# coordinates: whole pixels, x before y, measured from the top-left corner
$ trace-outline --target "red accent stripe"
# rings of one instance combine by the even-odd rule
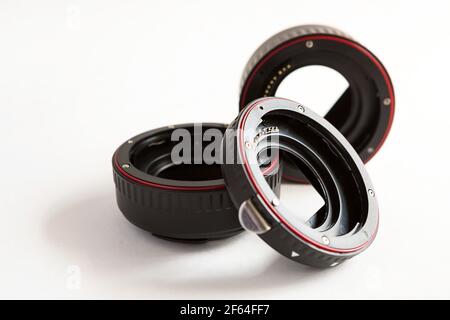
[[[271,162],[270,166],[266,168],[263,171],[262,169],[262,174],[265,175],[266,175],[272,172],[277,165],[278,165],[279,161],[279,157],[276,158],[276,159]]]

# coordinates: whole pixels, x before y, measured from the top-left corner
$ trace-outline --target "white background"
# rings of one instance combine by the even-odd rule
[[[244,1],[219,3],[211,1],[56,1],[2,1],[0,5],[0,132],[1,136],[0,223],[0,298],[283,298],[294,299],[317,298],[450,298],[450,209],[449,200],[450,160],[449,145],[450,5],[448,1]],[[291,26],[309,23],[327,24],[345,30],[370,49],[381,59],[391,75],[396,90],[397,106],[393,128],[384,146],[367,167],[376,188],[380,206],[381,224],[377,239],[366,252],[337,268],[319,271],[296,264],[282,257],[254,235],[246,234],[224,241],[195,246],[170,243],[155,238],[128,223],[116,207],[110,161],[114,149],[127,138],[156,127],[177,123],[211,121],[228,123],[237,115],[239,79],[246,61],[259,44],[275,33]],[[81,288],[71,287],[71,277],[78,268],[80,272]]]

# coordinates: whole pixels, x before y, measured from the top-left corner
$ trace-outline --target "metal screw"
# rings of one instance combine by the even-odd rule
[[[122,164],[121,168],[122,167],[124,169],[130,168],[130,165],[128,164]]]
[[[252,144],[248,141],[244,143],[246,144],[244,145],[248,148],[246,149],[251,149],[252,148]]]
[[[307,41],[306,44],[307,49],[308,48],[312,48],[314,45],[313,41]]]
[[[375,192],[371,189],[369,189],[368,192],[370,196],[375,197]]]
[[[128,144],[132,144],[133,142],[133,140],[128,140],[127,142]]]
[[[374,152],[374,148],[370,147],[367,149],[367,151],[370,155],[371,154]]]
[[[391,99],[390,98],[386,98],[383,100],[383,104],[386,106],[389,106],[391,103]]]
[[[330,240],[325,236],[322,236],[322,239],[323,243],[327,245],[330,244]]]
[[[301,105],[300,105],[296,108],[298,108],[298,111],[302,113],[305,112],[305,108]]]
[[[272,203],[274,206],[278,206],[280,203],[279,199],[275,197],[276,198],[272,199]]]

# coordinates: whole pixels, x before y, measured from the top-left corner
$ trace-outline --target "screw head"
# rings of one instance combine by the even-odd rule
[[[386,106],[389,106],[391,103],[391,99],[390,98],[386,98],[383,100],[383,104]]]
[[[371,154],[374,152],[374,148],[370,147],[367,149],[367,151],[370,155]]]
[[[368,192],[371,197],[375,197],[375,192],[371,189],[369,189]]]
[[[130,165],[128,164],[123,164],[120,166],[124,169],[130,168]]]
[[[330,244],[330,241],[328,237],[324,236],[322,236],[322,239],[323,243],[327,245]]]
[[[252,148],[252,144],[248,141],[247,142],[246,140],[245,145],[247,149],[251,149]]]
[[[306,44],[305,44],[307,48],[312,48],[314,46],[314,42],[309,40],[310,41],[306,41]]]
[[[303,113],[304,111],[305,113],[305,108],[301,105],[300,104],[297,108],[299,112]]]
[[[279,199],[275,197],[276,198],[272,199],[272,203],[274,206],[278,206],[280,203]]]

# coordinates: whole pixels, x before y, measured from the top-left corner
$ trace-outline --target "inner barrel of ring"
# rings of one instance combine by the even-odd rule
[[[130,152],[130,162],[137,168],[145,173],[156,177],[173,180],[192,181],[202,181],[222,179],[221,167],[219,163],[207,163],[203,157],[203,153],[211,141],[204,141],[203,136],[206,130],[212,129],[217,130],[222,136],[226,129],[226,125],[204,125],[196,127],[193,124],[173,129],[162,130],[135,143]],[[177,144],[180,151],[180,143],[184,143],[185,148],[174,156],[180,156],[182,161],[173,161],[172,153]],[[181,134],[183,138],[172,139],[172,133],[177,129],[184,130]],[[210,153],[215,156],[214,150]],[[184,152],[188,153],[185,156]]]
[[[330,236],[339,236],[355,234],[364,225],[368,217],[368,200],[364,181],[356,165],[349,154],[337,139],[323,127],[319,126],[310,119],[288,110],[282,110],[274,112],[269,112],[262,117],[261,127],[268,126],[275,126],[279,129],[277,142],[271,148],[280,148],[282,160],[288,157],[305,175],[316,190],[322,197],[325,203],[308,221],[304,222],[310,228],[315,229]],[[297,229],[299,221],[294,212],[286,212],[285,218]]]
[[[290,74],[305,67],[314,66],[323,66],[333,69],[344,77],[347,81],[349,86],[330,109],[324,117],[339,130],[359,153],[365,151],[370,141],[377,132],[380,122],[384,121],[380,112],[381,92],[382,88],[377,80],[380,75],[375,70],[372,62],[365,55],[361,54],[349,46],[338,44],[334,41],[323,42],[312,51],[307,48],[304,42],[295,43],[292,39],[292,44],[274,54],[254,71],[254,77],[248,78],[246,84],[248,89],[241,92],[241,108],[255,99],[265,96],[277,96],[277,89]]]

